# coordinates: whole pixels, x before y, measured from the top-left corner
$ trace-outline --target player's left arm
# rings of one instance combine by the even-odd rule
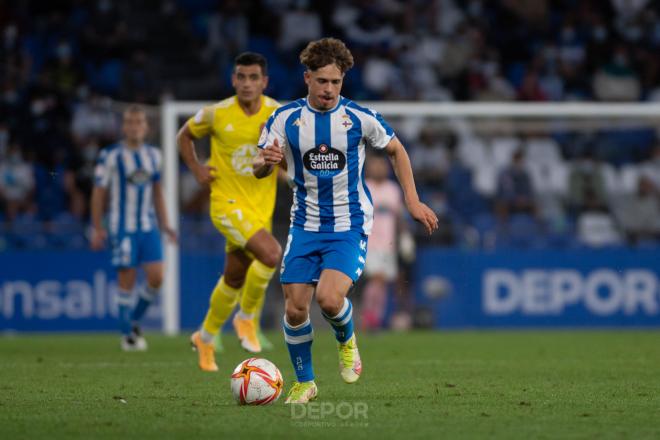
[[[177,234],[170,226],[167,214],[162,186],[159,180],[153,183],[153,202],[160,228],[171,243],[177,243]]]
[[[395,188],[397,193],[396,200],[396,219],[397,221],[396,228],[398,236],[397,247],[399,255],[403,261],[409,264],[415,261],[416,255],[416,243],[412,232],[408,224],[408,220],[402,205],[402,196],[399,188]]]
[[[388,155],[402,189],[406,206],[412,217],[417,221],[423,224],[430,236],[438,227],[438,219],[435,213],[425,204],[420,201],[415,184],[410,159],[405,149],[397,137],[392,137],[385,149]]]

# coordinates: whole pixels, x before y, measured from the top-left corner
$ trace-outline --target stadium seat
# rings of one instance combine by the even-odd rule
[[[598,157],[608,162],[618,166],[626,164],[630,164],[647,156],[655,141],[655,134],[652,129],[624,127],[605,130],[599,133],[596,152]]]
[[[566,164],[562,160],[554,163],[527,160],[527,168],[531,177],[535,193],[540,194],[552,194],[564,196],[568,193],[568,180],[569,170]]]
[[[532,164],[556,164],[562,161],[559,146],[556,141],[549,137],[530,138],[525,144],[526,158],[528,163]]]
[[[508,243],[511,247],[519,249],[528,249],[539,245],[539,240],[543,239],[537,221],[531,215],[525,214],[514,214],[509,220],[506,234],[508,239]]]
[[[486,146],[482,139],[474,137],[469,137],[461,140],[458,146],[458,157],[463,164],[473,169],[475,169],[482,164],[489,162],[489,158],[486,152]]]
[[[519,148],[521,144],[519,139],[515,137],[498,137],[491,140],[490,147],[491,157],[489,162],[500,169],[507,167],[511,163],[511,159],[515,150]]]
[[[577,221],[577,236],[580,243],[586,246],[593,247],[603,247],[616,246],[623,243],[623,238],[617,228],[613,218],[610,214],[599,212],[587,212],[580,215]]]
[[[489,212],[483,212],[474,216],[471,223],[478,235],[479,243],[482,249],[488,249],[493,247],[498,230],[498,222],[495,216]]]
[[[640,176],[640,170],[638,166],[634,164],[629,164],[627,165],[623,165],[619,171],[619,187],[623,193],[631,194],[636,192],[637,190],[638,181]]]
[[[608,163],[601,163],[601,170],[603,174],[605,188],[607,195],[615,195],[623,192],[620,184],[620,180],[619,173],[616,168],[612,165]]]
[[[20,248],[39,249],[47,247],[47,240],[43,228],[43,223],[38,220],[34,215],[28,214],[22,214],[15,219],[8,228],[7,233],[8,239],[12,247]]]
[[[83,223],[78,219],[69,213],[66,212],[58,214],[50,224],[47,233],[48,244],[53,247],[64,248],[81,249],[86,247],[87,243],[85,239],[85,228]]]
[[[490,197],[494,196],[497,191],[497,186],[498,174],[500,169],[491,163],[484,162],[475,169],[474,180],[474,189],[483,196]]]

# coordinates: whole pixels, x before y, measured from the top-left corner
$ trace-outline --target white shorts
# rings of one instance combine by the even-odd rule
[[[371,276],[380,275],[384,276],[387,281],[392,281],[396,279],[398,271],[397,257],[396,253],[383,251],[369,251],[367,254],[365,269],[365,276]]]

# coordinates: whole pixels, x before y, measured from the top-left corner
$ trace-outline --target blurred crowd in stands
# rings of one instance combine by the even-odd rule
[[[260,51],[269,59],[270,95],[283,101],[305,95],[298,53],[309,40],[329,35],[344,38],[356,58],[355,68],[346,77],[343,94],[355,100],[494,101],[660,101],[660,4],[649,0],[570,1],[530,0],[471,1],[445,0],[366,0],[322,2],[307,0],[145,0],[0,1],[0,247],[83,247],[95,158],[99,149],[117,140],[119,127],[117,102],[144,102],[156,117],[158,104],[169,99],[214,101],[232,94],[229,79],[234,55],[246,50]],[[444,227],[433,239],[434,244],[488,249],[501,246],[516,248],[631,245],[653,247],[660,236],[660,143],[657,127],[536,132],[511,130],[485,135],[441,129],[429,120],[415,131],[403,130],[401,136],[409,149],[422,194],[442,217]],[[202,217],[204,197],[184,173],[182,179],[185,218]],[[205,229],[203,224],[184,222],[182,227]]]

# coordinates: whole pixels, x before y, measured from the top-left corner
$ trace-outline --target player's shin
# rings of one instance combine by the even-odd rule
[[[340,312],[333,316],[328,315],[324,310],[323,313],[324,318],[330,323],[333,328],[337,341],[342,344],[346,343],[353,336],[354,330],[352,311],[352,302],[347,298],[345,298]]]
[[[258,260],[254,260],[247,271],[245,282],[242,293],[240,308],[240,313],[243,315],[242,318],[247,319],[253,318],[260,303],[263,304],[263,300],[269,283],[276,269],[265,265]]]
[[[140,290],[137,303],[134,308],[131,315],[131,322],[136,326],[146,313],[149,307],[160,293],[160,287],[152,287],[147,284],[144,288]]]
[[[284,337],[298,382],[305,382],[314,380],[314,375],[312,363],[312,357],[311,348],[313,340],[313,330],[309,316],[303,324],[295,326],[288,323],[285,315],[283,322]]]
[[[118,308],[118,317],[120,332],[125,336],[129,336],[131,332],[131,306],[132,304],[131,291],[120,289],[118,292],[117,302]]]
[[[211,343],[214,335],[218,333],[220,329],[232,312],[236,304],[240,289],[233,288],[226,284],[223,277],[221,277],[212,294],[210,301],[210,306],[202,326],[201,333],[202,340],[206,343]]]

